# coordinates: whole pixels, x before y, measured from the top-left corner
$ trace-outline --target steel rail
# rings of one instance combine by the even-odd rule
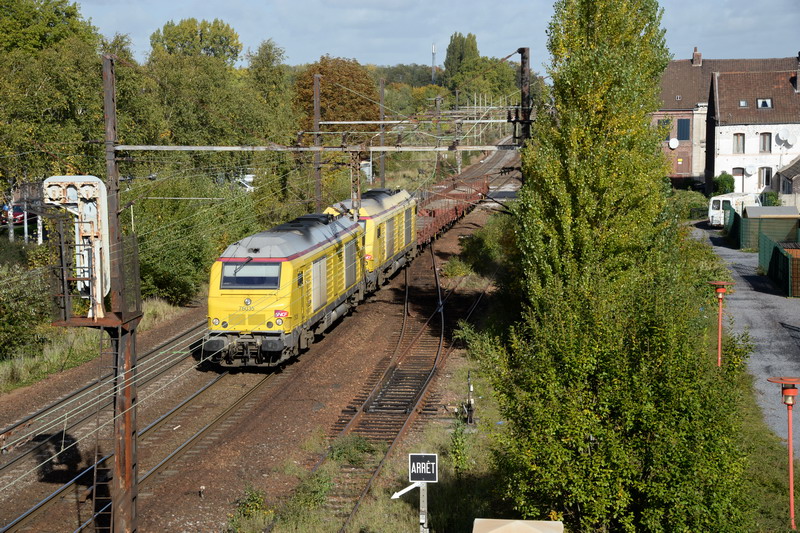
[[[153,474],[158,472],[176,460],[192,445],[212,431],[240,408],[244,402],[248,400],[255,394],[261,390],[263,386],[271,381],[277,374],[272,373],[264,375],[262,380],[257,383],[223,412],[197,432],[138,480],[142,486]]]
[[[96,468],[113,458],[115,454],[111,453],[102,457],[93,464],[88,466],[69,481],[53,492],[0,530],[0,533],[4,533],[25,527],[55,503],[57,499],[75,485],[81,477],[90,474]],[[167,421],[181,412],[198,397],[230,373],[224,372],[213,379],[192,394],[175,407],[141,430],[137,434],[137,438],[144,438],[152,431],[156,430]],[[145,478],[140,478],[140,483]]]
[[[88,389],[104,382],[114,375],[109,373],[89,383],[83,387],[57,400],[51,404],[42,408],[7,427],[0,430],[0,437],[6,435],[21,426],[42,415],[75,398]],[[164,349],[171,344],[177,343],[179,339],[190,334],[195,330],[203,327],[207,322],[204,320],[198,324],[189,328],[165,341],[141,356],[140,363],[144,363],[156,353]]]
[[[59,407],[63,406],[93,387],[110,384],[107,380],[114,374],[107,374],[76,391],[31,415],[24,420],[8,428],[1,435],[51,411],[56,411]],[[0,476],[31,456],[54,440],[58,440],[60,433],[57,432],[0,466]],[[182,338],[190,335],[196,330],[205,326],[205,320],[166,341],[144,355],[142,363],[161,353],[170,345],[176,343]],[[69,425],[65,425],[64,432],[74,429],[96,415],[96,411],[104,409],[112,404],[113,399],[109,398],[101,404],[92,407],[86,414],[77,416]],[[183,357],[176,358],[159,372],[144,379],[141,384],[146,384],[156,379],[163,373],[169,370],[191,356],[191,352]],[[15,447],[22,446],[31,440],[20,443],[15,443]],[[52,423],[58,421],[57,416]]]

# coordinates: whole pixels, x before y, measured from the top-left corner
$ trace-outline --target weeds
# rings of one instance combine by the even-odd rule
[[[282,522],[286,521],[291,522],[302,522],[307,518],[309,513],[319,508],[327,499],[329,493],[333,487],[333,479],[331,473],[326,470],[319,470],[302,481],[296,490],[293,496],[280,510],[280,518]]]
[[[334,441],[331,447],[331,451],[330,456],[334,461],[355,466],[363,466],[367,455],[374,453],[376,450],[374,446],[362,436],[353,434],[349,434]]]
[[[232,514],[228,515],[228,520],[227,531],[233,533],[263,531],[272,521],[274,517],[274,511],[268,508],[265,502],[266,496],[264,491],[256,489],[250,485],[246,487],[244,496],[236,500],[236,511]]]
[[[466,425],[462,420],[456,419],[454,423],[454,428],[451,435],[449,451],[448,455],[452,464],[456,477],[460,479],[468,467],[467,438],[465,430]]]
[[[456,277],[461,277],[470,275],[474,273],[470,266],[458,256],[452,257],[446,262],[441,271],[444,276],[449,278]]]

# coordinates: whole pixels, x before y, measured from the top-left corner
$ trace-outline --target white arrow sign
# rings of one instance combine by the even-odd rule
[[[422,482],[417,482],[397,492],[392,495],[391,499],[396,499],[403,495],[404,494],[420,486],[421,486]]]

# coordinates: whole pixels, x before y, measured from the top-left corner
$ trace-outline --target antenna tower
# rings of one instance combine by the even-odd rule
[[[434,84],[435,82],[435,68],[436,54],[435,43],[433,43],[432,46],[432,53],[431,74],[431,83]]]

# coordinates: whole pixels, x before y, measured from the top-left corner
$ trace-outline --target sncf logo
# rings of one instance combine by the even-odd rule
[[[372,260],[373,258],[372,254],[365,254],[365,260]]]
[[[282,310],[275,310],[274,313],[274,317],[277,318],[283,318],[288,317],[289,313],[288,311]]]

